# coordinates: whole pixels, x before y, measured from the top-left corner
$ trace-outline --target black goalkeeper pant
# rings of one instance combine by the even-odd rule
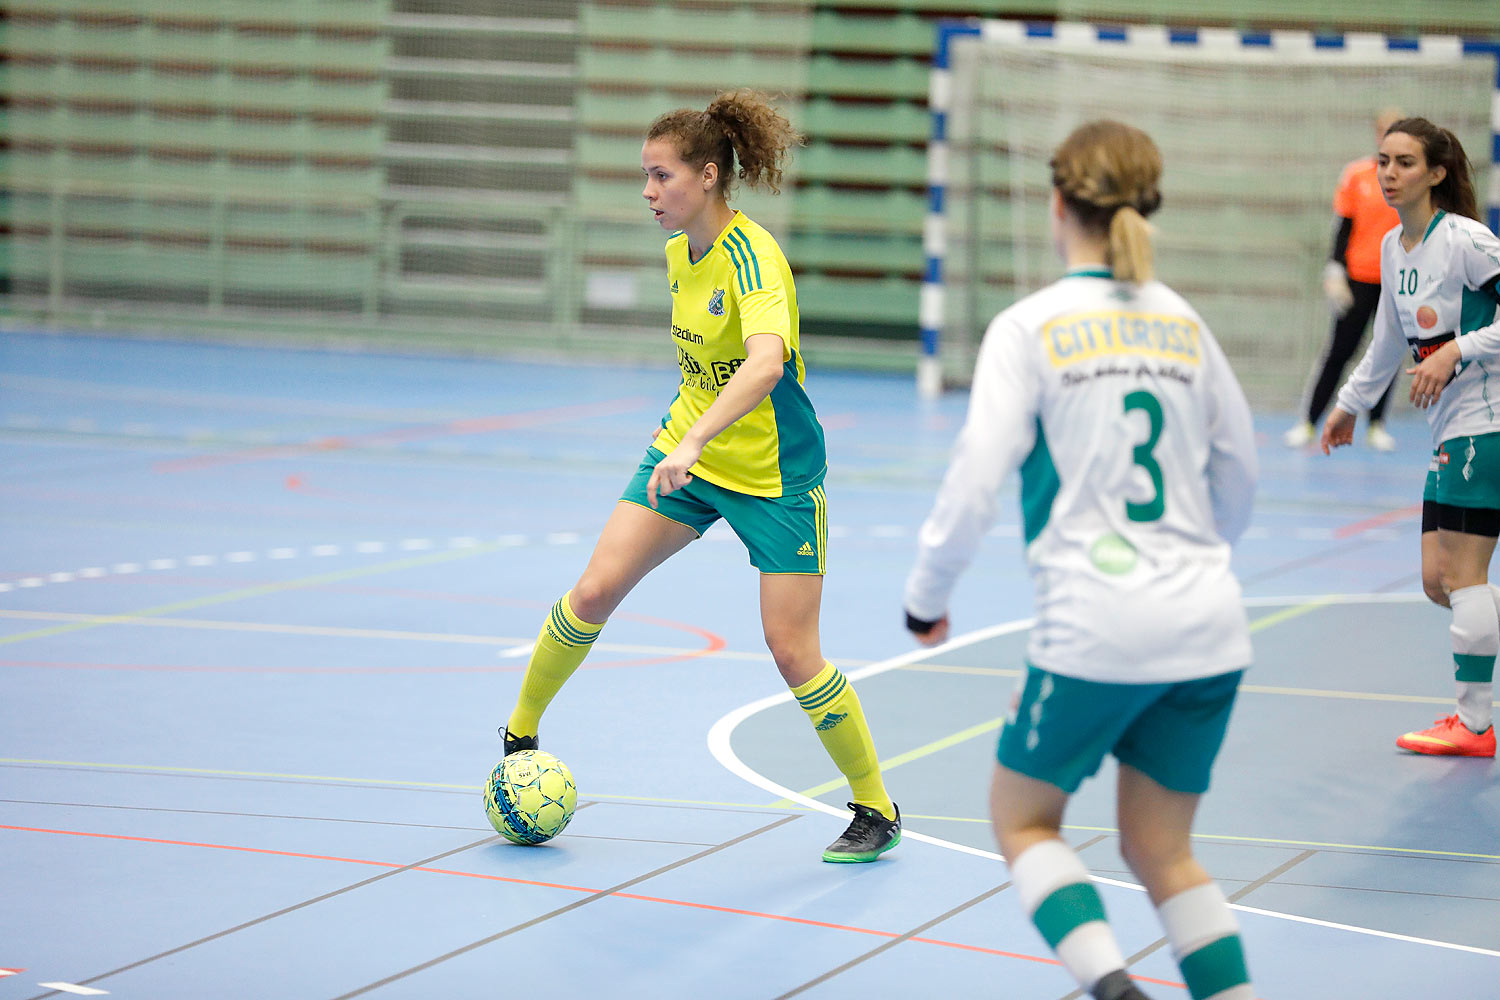
[[[1349,285],[1354,297],[1353,303],[1343,316],[1337,318],[1333,324],[1317,376],[1308,399],[1307,422],[1317,426],[1340,384],[1346,367],[1353,358],[1367,326],[1375,314],[1379,299],[1381,285],[1350,280]],[[1390,397],[1391,385],[1385,391],[1369,413],[1370,422],[1381,421]]]

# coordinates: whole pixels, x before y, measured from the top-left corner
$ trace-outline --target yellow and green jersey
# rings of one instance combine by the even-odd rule
[[[668,454],[713,402],[746,357],[745,339],[756,334],[773,334],[783,339],[783,375],[766,399],[710,441],[690,473],[727,489],[756,496],[775,497],[803,494],[822,483],[827,467],[822,429],[803,387],[805,368],[799,345],[799,318],[795,289],[789,265],[772,235],[738,211],[701,260],[691,261],[686,233],[674,233],[667,242],[668,282],[673,303],[671,332],[676,344],[682,379],[653,447]]]

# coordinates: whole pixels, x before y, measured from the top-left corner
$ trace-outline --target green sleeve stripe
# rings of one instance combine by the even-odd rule
[[[1239,934],[1230,934],[1181,958],[1179,966],[1192,997],[1211,997],[1237,986],[1249,983],[1249,977]]]
[[[752,290],[763,287],[758,265],[758,260],[748,239],[741,230],[735,229],[728,234],[728,238],[736,243],[748,257],[754,272],[752,284]]]
[[[1052,506],[1060,489],[1060,477],[1051,456],[1043,426],[1039,416],[1036,420],[1034,446],[1022,464],[1020,470],[1022,506],[1025,544],[1029,545],[1039,536],[1049,522]]]
[[[1492,683],[1496,656],[1484,655],[1452,653],[1455,664],[1455,680],[1459,682],[1474,683]]]
[[[745,275],[747,270],[742,254],[737,245],[730,238],[726,238],[723,245],[731,257],[739,284],[739,290],[742,295],[749,290],[746,285]]]
[[[1032,915],[1032,920],[1051,948],[1056,949],[1061,941],[1077,928],[1085,924],[1106,919],[1102,902],[1096,889],[1091,883],[1072,883],[1056,890],[1043,901]]]

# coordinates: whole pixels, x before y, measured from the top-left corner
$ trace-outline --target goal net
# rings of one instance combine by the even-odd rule
[[[949,379],[966,380],[984,327],[999,310],[1062,275],[1046,218],[1050,153],[1076,125],[1096,118],[1116,118],[1151,134],[1164,155],[1163,206],[1154,218],[1158,275],[1199,309],[1225,350],[1255,404],[1286,407],[1298,398],[1327,337],[1330,315],[1319,281],[1332,242],[1332,193],[1345,163],[1375,152],[1375,115],[1390,105],[1454,129],[1475,161],[1480,202],[1485,203],[1491,176],[1491,114],[1496,92],[1495,57],[1467,58],[1455,38],[1395,52],[1378,36],[1333,41],[1304,34],[1256,39],[1228,32],[1195,32],[1191,40],[1133,29],[1110,37],[1093,28],[1058,26],[1041,39],[1019,23],[985,22],[980,32],[954,35],[946,53],[948,79],[934,86],[935,140],[935,220],[929,219],[929,300],[924,311],[936,322],[943,370]]]

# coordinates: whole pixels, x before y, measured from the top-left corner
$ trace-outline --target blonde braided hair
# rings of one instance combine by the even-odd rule
[[[1108,263],[1117,279],[1137,284],[1150,281],[1154,271],[1152,228],[1145,219],[1161,206],[1159,184],[1162,171],[1161,153],[1147,133],[1114,120],[1099,120],[1077,127],[1058,147],[1051,160],[1052,182],[1065,204],[1086,230],[1107,234]]]

